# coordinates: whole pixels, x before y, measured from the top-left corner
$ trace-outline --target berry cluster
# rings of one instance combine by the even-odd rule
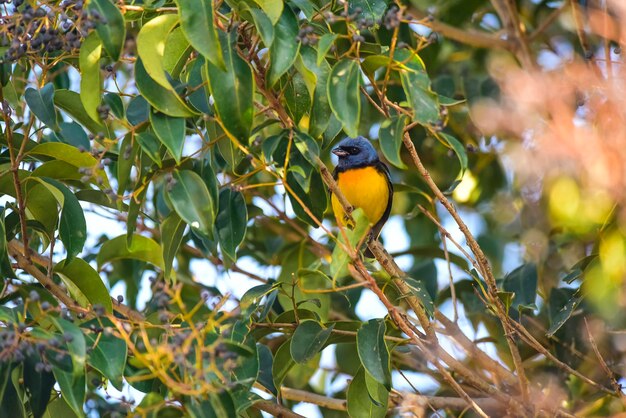
[[[4,56],[0,58],[0,62],[14,62],[21,58],[30,54],[41,56],[50,54],[54,56],[64,52],[72,53],[79,49],[83,40],[97,25],[106,23],[106,19],[96,10],[85,10],[83,1],[74,1],[64,0],[57,5],[48,3],[32,6],[28,3],[22,7],[23,0],[13,0],[13,13],[0,17],[0,46],[9,46]],[[8,3],[8,0],[0,0],[0,3]]]
[[[304,45],[315,45],[318,41],[318,37],[314,33],[314,29],[311,25],[306,25],[299,29],[299,33],[296,39]]]
[[[397,5],[393,4],[387,11],[382,20],[382,23],[388,31],[394,29],[400,25],[402,17],[399,9]]]

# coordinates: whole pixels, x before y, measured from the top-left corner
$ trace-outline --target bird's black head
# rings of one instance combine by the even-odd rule
[[[340,158],[337,165],[338,170],[343,170],[347,169],[374,165],[379,159],[376,151],[370,142],[363,137],[359,137],[353,138],[347,138],[342,141],[331,151]]]

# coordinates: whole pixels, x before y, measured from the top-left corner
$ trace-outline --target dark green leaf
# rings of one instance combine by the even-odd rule
[[[384,418],[387,414],[387,405],[385,404],[379,406],[374,403],[370,397],[366,383],[365,372],[363,368],[361,368],[351,381],[347,393],[347,407],[348,413],[351,418]]]
[[[569,320],[583,300],[583,296],[577,296],[572,289],[565,289],[557,288],[552,290],[549,300],[550,327],[546,333],[546,336],[551,337]],[[562,303],[564,299],[566,302]]]
[[[215,218],[215,215],[211,201],[211,197],[205,184],[200,176],[194,172],[189,170],[175,170],[172,174],[174,183],[166,188],[166,194],[176,212],[188,225],[206,235],[211,235]]]
[[[161,224],[161,239],[163,250],[164,268],[165,266],[164,274],[166,278],[170,277],[173,261],[182,242],[183,236],[186,226],[182,219],[173,211]]]
[[[107,133],[107,128],[102,124],[93,120],[88,114],[82,104],[81,99],[79,94],[75,92],[67,90],[56,90],[54,97],[54,104],[61,109],[69,114],[74,120],[82,125],[91,132],[95,134],[100,133]]]
[[[407,167],[403,162],[400,156],[401,149],[403,144],[404,128],[406,124],[407,117],[404,115],[400,115],[384,120],[381,124],[379,134],[379,139],[382,153],[390,163],[401,169],[406,169]]]
[[[193,116],[193,112],[178,95],[177,93],[165,88],[153,80],[146,71],[141,59],[138,58],[135,63],[135,79],[137,88],[144,98],[156,109],[170,116],[177,117],[188,117]]]
[[[41,121],[53,130],[58,130],[58,116],[54,106],[54,99],[55,91],[53,83],[49,83],[40,89],[30,88],[26,89],[24,97],[30,109],[37,117]]]
[[[387,7],[387,1],[383,0],[349,0],[349,9],[350,13],[354,13],[355,9],[360,8],[362,11],[358,18],[368,19],[373,23],[379,22],[383,16],[385,11]]]
[[[212,1],[194,0],[177,0],[182,28],[190,44],[210,62],[218,68],[224,69],[225,65],[218,37],[218,32],[215,26],[213,5]]]
[[[106,51],[114,61],[118,61],[122,52],[126,38],[126,27],[123,15],[118,7],[109,0],[91,0],[88,4],[89,11],[98,11],[100,15],[104,18],[102,22],[96,24],[96,30],[103,44]]]
[[[122,379],[127,357],[127,346],[125,341],[111,334],[103,333],[97,338],[92,334],[86,334],[87,344],[91,349],[88,360],[89,365],[100,371],[113,385],[117,389],[121,391],[123,388]]]
[[[71,261],[63,260],[55,265],[54,272],[60,276],[74,299],[83,307],[87,307],[91,305],[101,304],[110,314],[112,311],[112,303],[107,289],[99,275],[89,264],[82,259],[75,258]]]
[[[148,131],[144,131],[139,134],[135,137],[142,150],[150,159],[156,163],[159,168],[162,167],[162,162],[160,149],[162,144],[154,133]]]
[[[505,291],[514,293],[514,297],[512,307],[517,310],[521,308],[529,307],[532,305],[534,306],[537,295],[537,284],[538,280],[536,264],[528,263],[517,268],[505,276],[503,280],[502,286]]]
[[[62,122],[59,124],[60,130],[60,134],[64,142],[75,147],[80,148],[87,150],[90,148],[90,142],[89,138],[83,129],[78,123],[74,122]]]
[[[34,418],[38,418],[42,417],[47,408],[51,393],[55,383],[54,377],[52,373],[44,371],[40,372],[36,370],[36,364],[41,360],[39,355],[32,355],[26,358],[24,365],[24,387],[27,393],[30,397],[29,404]]]
[[[326,55],[334,43],[337,38],[337,34],[331,33],[326,33],[320,37],[318,44],[316,62],[319,67],[324,61],[326,56]]]
[[[156,111],[152,111],[150,114],[150,119],[154,133],[170,152],[178,164],[180,162],[185,140],[185,119],[178,117],[172,117]]]
[[[308,320],[300,322],[293,335],[290,347],[290,352],[293,360],[298,363],[305,363],[319,353],[328,339],[332,332],[334,325],[324,328],[319,322]]]
[[[358,136],[361,106],[360,97],[360,93],[361,75],[358,62],[346,59],[343,59],[334,65],[329,76],[328,81],[327,92],[331,109],[338,120],[342,123],[344,131],[351,137]]]
[[[68,261],[72,259],[81,252],[86,241],[87,235],[85,217],[81,205],[76,197],[67,187],[55,180],[46,177],[45,181],[53,186],[62,192],[64,199],[62,203],[62,207],[59,230],[61,240],[66,248]]]
[[[274,36],[274,29],[273,25],[271,21],[268,17],[261,9],[253,8],[248,8],[247,10],[251,15],[258,32],[262,39],[264,44],[268,47],[272,45]]]
[[[390,358],[388,349],[384,339],[386,330],[385,320],[380,319],[372,319],[363,325],[357,334],[357,346],[359,357],[366,372],[370,374],[376,381],[383,385],[389,390],[391,386]]]
[[[219,210],[216,220],[216,228],[221,250],[232,260],[236,261],[236,248],[242,241],[245,235],[248,218],[246,204],[243,194],[235,191],[229,188],[222,190],[219,196]]]
[[[234,31],[229,35],[220,33],[220,39],[226,71],[224,71],[210,62],[206,63],[206,68],[210,91],[213,96],[216,111],[223,126],[229,133],[243,143],[247,144],[252,126],[254,115],[254,81],[251,68],[237,53],[234,46],[238,32]]]
[[[1,208],[0,215],[0,274],[4,277],[9,277],[14,278],[16,277],[11,264],[10,260],[8,256],[8,249],[6,236],[5,217],[5,208]]]
[[[270,61],[270,68],[267,81],[269,87],[273,87],[283,74],[289,70],[293,65],[297,56],[300,47],[300,43],[297,39],[298,33],[298,20],[291,8],[287,6],[284,8],[279,20],[275,25],[274,30],[275,36],[272,44],[269,49]]]
[[[430,316],[434,316],[434,304],[432,299],[426,287],[422,281],[414,279],[407,277],[402,279],[409,288],[412,294],[418,298]]]

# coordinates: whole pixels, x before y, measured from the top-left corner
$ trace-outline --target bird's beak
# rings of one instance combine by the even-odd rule
[[[337,147],[332,150],[332,153],[336,155],[341,158],[346,156],[350,154],[342,148],[341,147]]]

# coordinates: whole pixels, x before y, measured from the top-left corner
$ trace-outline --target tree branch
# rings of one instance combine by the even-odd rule
[[[50,259],[37,253],[30,253],[30,259],[24,255],[25,248],[18,242],[14,240],[8,243],[8,252],[15,260],[20,268],[32,276],[39,282],[70,310],[83,313],[86,315],[94,315],[91,311],[78,305],[68,294],[47,275],[37,268],[36,264],[46,268],[51,264]],[[131,320],[137,322],[145,320],[142,314],[134,310],[112,298],[111,297],[114,310]]]
[[[478,48],[497,48],[509,50],[513,50],[513,45],[508,41],[495,36],[490,35],[475,31],[467,30],[463,30],[434,19],[426,13],[418,9],[412,5],[408,5],[406,11],[412,17],[420,24],[430,28],[434,31],[439,33],[448,38],[458,42]]]

